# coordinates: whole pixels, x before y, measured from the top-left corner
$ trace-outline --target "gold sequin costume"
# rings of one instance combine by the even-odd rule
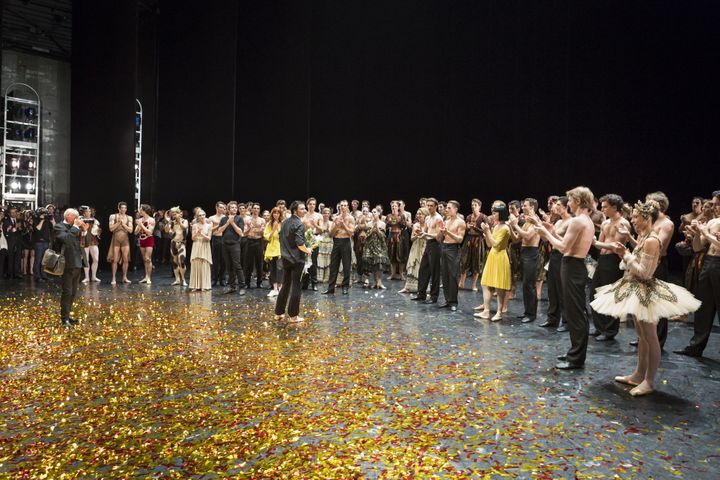
[[[594,310],[599,313],[623,319],[629,314],[633,315],[640,321],[656,324],[659,319],[688,314],[697,310],[701,303],[689,291],[677,285],[653,278],[653,274],[659,261],[659,251],[654,255],[646,254],[643,250],[645,240],[631,253],[626,253],[620,268],[626,270],[623,278],[611,284],[600,287],[596,291],[595,298],[590,304]],[[650,236],[658,239],[654,233]]]

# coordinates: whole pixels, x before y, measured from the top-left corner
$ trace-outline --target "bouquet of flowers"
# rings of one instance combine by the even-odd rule
[[[305,246],[309,249],[315,249],[317,245],[318,241],[314,233],[314,229],[307,229],[305,232]],[[312,264],[312,260],[311,255],[306,255],[305,262],[302,275],[308,274],[307,273]]]

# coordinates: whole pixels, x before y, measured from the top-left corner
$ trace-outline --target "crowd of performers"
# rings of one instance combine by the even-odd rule
[[[694,313],[695,334],[687,347],[675,353],[699,357],[705,349],[720,300],[720,190],[713,193],[711,199],[694,198],[691,212],[680,217],[681,241],[673,245],[685,260],[685,288],[668,282],[667,256],[676,226],[666,213],[670,202],[663,192],[649,193],[644,201],[631,205],[614,193],[596,198],[588,188],[576,187],[563,196],[549,196],[544,210],[534,198],[492,203],[488,214],[483,214],[481,201],[473,198],[469,214],[462,216],[458,201],[441,202],[433,198],[422,198],[413,216],[402,200],[391,202],[389,213],[366,202],[342,200],[332,209],[313,198],[293,203],[293,213],[281,199],[269,212],[256,203],[217,202],[210,217],[198,206],[190,216],[178,207],[156,213],[146,204],[132,217],[123,201],[107,223],[111,242],[107,257],[112,266],[110,283],[115,286],[119,269],[122,283],[129,283],[130,245],[135,241],[145,270],[140,283],[151,284],[158,246],[170,252],[175,285],[187,286],[186,265],[190,264],[189,289],[195,291],[227,286],[225,293],[245,295],[245,288],[260,287],[267,278],[271,297],[279,295],[283,280],[281,227],[292,217],[303,230],[302,251],[308,254],[300,279],[303,290],[318,291],[318,284],[326,284],[321,294],[347,293],[353,284],[365,288],[386,289],[384,279],[403,281],[400,294],[410,294],[413,301],[457,311],[459,289],[482,290],[483,303],[473,308],[475,318],[502,321],[517,288],[522,288],[523,324],[537,320],[543,282],[547,282],[548,308],[541,326],[570,332],[571,347],[555,367],[562,369],[576,369],[584,365],[589,335],[600,341],[614,340],[621,320],[632,314],[638,336],[639,362],[635,372],[615,379],[633,386],[632,395],[649,394],[667,334],[667,319]],[[86,259],[84,283],[97,282],[98,248],[103,230],[90,207],[81,207],[82,228],[81,243]],[[28,230],[15,208],[3,212],[0,261]],[[46,210],[24,220],[44,248],[52,243],[51,230],[58,216]],[[22,272],[43,276],[37,265],[42,249],[34,248],[35,269],[27,257],[22,243]],[[289,318],[301,322],[296,311]],[[593,331],[589,329],[588,317],[592,317]]]

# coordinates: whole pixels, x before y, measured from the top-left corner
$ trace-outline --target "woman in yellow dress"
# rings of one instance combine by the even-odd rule
[[[281,225],[283,220],[282,213],[278,207],[274,207],[270,214],[270,218],[264,229],[263,237],[268,242],[264,254],[264,259],[269,263],[270,269],[270,282],[272,286],[272,290],[268,293],[267,297],[276,297],[282,285],[282,277],[283,277],[281,256],[279,234]]]
[[[481,278],[481,284],[483,291],[483,302],[482,311],[474,315],[479,318],[490,318],[490,304],[492,297],[492,289],[497,292],[498,311],[490,320],[495,321],[502,320],[502,307],[505,294],[511,287],[511,273],[508,252],[508,247],[511,235],[509,227],[504,223],[510,218],[505,203],[499,202],[492,207],[492,215],[495,224],[492,231],[486,223],[481,224],[486,244],[490,249]]]

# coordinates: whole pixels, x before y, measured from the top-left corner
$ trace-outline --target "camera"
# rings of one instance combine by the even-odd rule
[[[35,219],[39,219],[43,216],[48,215],[49,212],[48,212],[47,208],[41,207],[39,208],[38,208],[32,213],[32,217]]]

